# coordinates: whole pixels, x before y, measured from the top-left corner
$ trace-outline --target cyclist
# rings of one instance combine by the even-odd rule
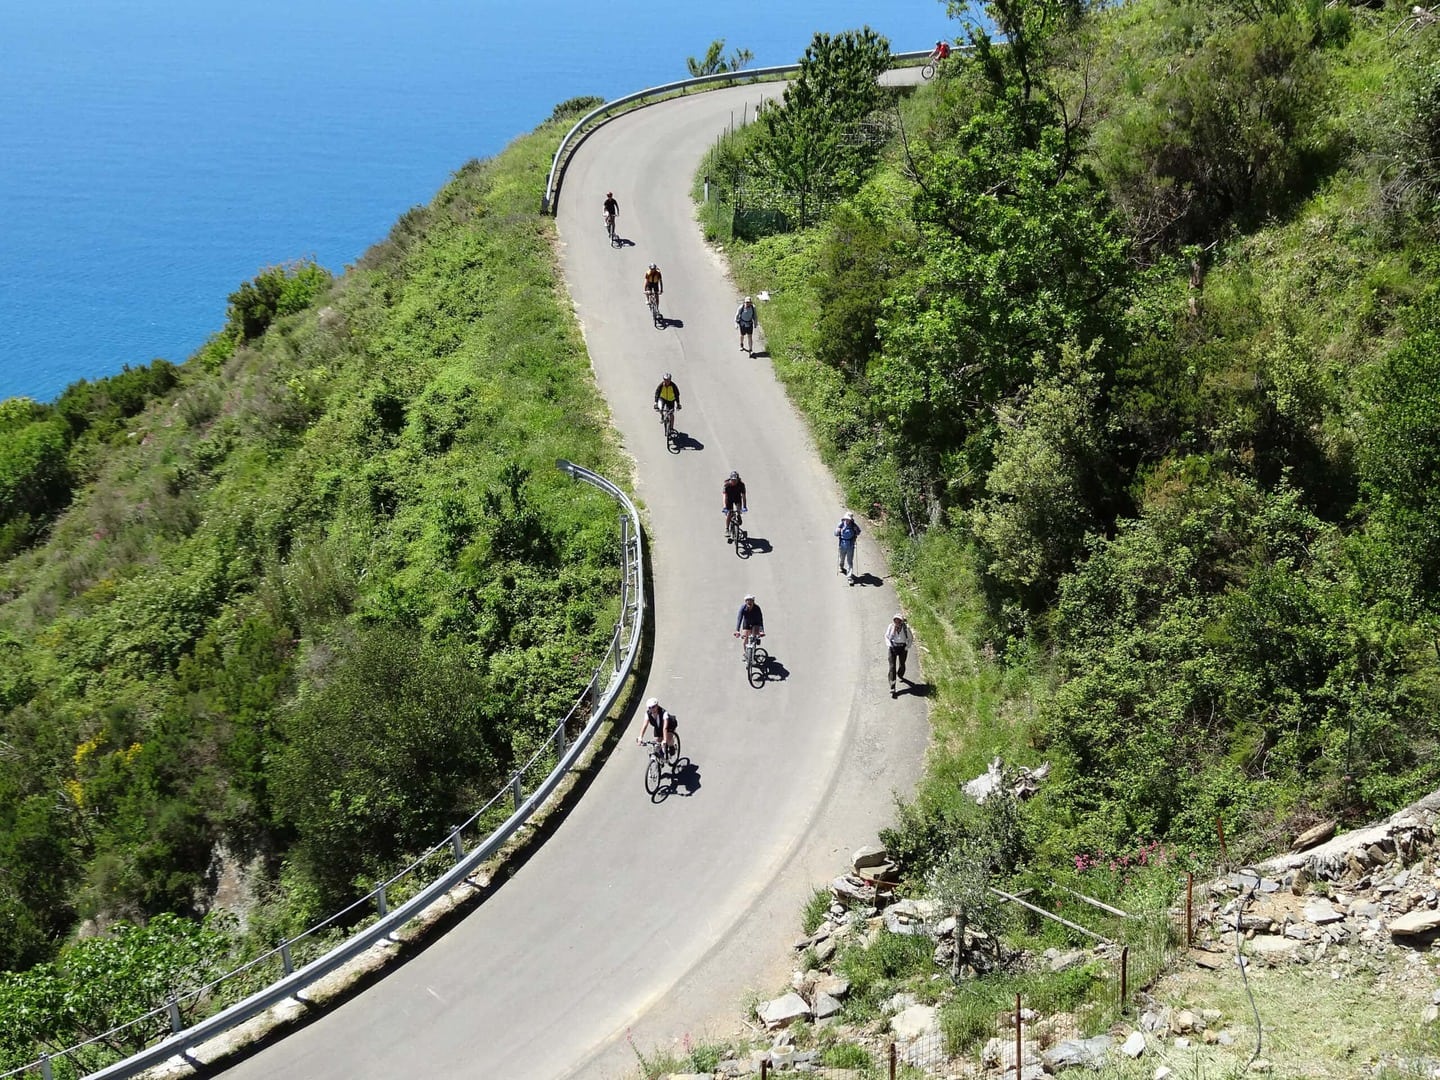
[[[644,717],[645,726],[637,739],[637,744],[642,744],[646,734],[652,734],[666,752],[674,743],[674,736],[677,724],[675,716],[664,709],[654,696],[647,701]]]
[[[658,308],[659,298],[663,293],[663,281],[661,273],[656,263],[651,262],[644,276],[644,289],[647,301]]]
[[[854,512],[846,511],[835,528],[834,535],[839,539],[839,572],[854,577],[853,570],[856,541],[861,531],[854,519]]]
[[[671,373],[666,372],[654,391],[654,409],[662,413],[662,420],[666,420],[666,414],[669,413],[669,420],[673,425],[673,415],[674,411],[681,408],[680,392],[677,384],[673,382]]]
[[[742,659],[745,655],[748,643],[751,638],[757,639],[765,634],[762,610],[756,602],[754,594],[746,594],[737,614],[735,636],[740,637],[742,646]]]
[[[728,543],[732,517],[738,513],[748,511],[746,487],[738,472],[732,471],[722,485],[722,509],[726,512],[725,532]]]
[[[741,350],[753,352],[753,331],[757,320],[755,307],[750,296],[746,296],[737,309],[735,317],[735,323],[739,329]]]
[[[945,40],[938,40],[929,58],[930,63],[936,63],[948,59],[951,51],[950,45]]]
[[[615,224],[618,218],[618,204],[612,192],[607,192],[603,206],[607,232],[613,232]]]

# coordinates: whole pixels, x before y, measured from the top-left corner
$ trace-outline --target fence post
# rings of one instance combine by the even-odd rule
[[[1193,893],[1194,875],[1193,871],[1187,871],[1185,919],[1186,919],[1185,936],[1185,944],[1187,948],[1193,946]]]
[[[1125,1010],[1128,997],[1128,946],[1122,946],[1120,958],[1120,1010],[1122,1014]]]
[[[451,842],[452,850],[457,862],[463,858],[465,852],[464,843],[460,827],[456,827],[452,830],[451,837]]]
[[[889,1080],[896,1080],[898,1059],[897,1044],[892,1040],[889,1045],[888,1054]]]
[[[284,940],[280,946],[280,952],[282,961],[282,965],[286,976],[293,975],[294,967],[289,940]]]
[[[53,1075],[50,1056],[48,1053],[42,1053],[40,1060],[41,1077],[45,1080],[53,1080]]]
[[[375,893],[378,913],[382,918],[388,914],[388,904],[385,887],[381,886]]]
[[[567,739],[565,727],[567,722],[562,719],[557,728],[555,738],[557,758],[563,756],[567,747]]]
[[[1018,992],[1015,996],[1015,1065],[1014,1074],[1017,1080],[1023,1075],[1023,1044],[1021,1006],[1021,996]]]
[[[768,1057],[762,1057],[761,1062],[761,1070],[760,1072],[761,1080],[768,1080],[770,1064]]]
[[[178,1033],[183,1029],[183,1024],[177,999],[172,996],[167,1003],[168,1012],[172,1029],[172,1033]]]
[[[515,810],[518,810],[523,800],[522,776],[518,770],[512,779],[512,793]]]

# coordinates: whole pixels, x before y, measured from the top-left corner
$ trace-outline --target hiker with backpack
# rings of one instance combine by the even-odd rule
[[[854,578],[854,559],[856,542],[861,532],[852,512],[846,511],[842,516],[834,531],[834,535],[838,538],[839,550],[839,573]]]

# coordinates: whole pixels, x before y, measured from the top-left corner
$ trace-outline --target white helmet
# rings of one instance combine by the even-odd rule
[[[653,270],[658,269],[657,264],[653,262],[651,262],[648,267],[649,269]]]
[[[842,516],[842,520],[849,520],[853,521],[854,517],[853,512],[847,510]]]
[[[672,374],[669,372],[664,373],[662,381],[669,382],[672,378]]]
[[[745,601],[754,601],[755,599],[754,594],[746,594],[744,598]]]
[[[647,702],[646,708],[653,708],[659,706],[658,698],[652,696]]]

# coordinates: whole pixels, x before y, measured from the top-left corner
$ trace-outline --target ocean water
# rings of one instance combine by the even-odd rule
[[[817,29],[833,32],[867,24],[888,36],[897,51],[919,49],[959,31],[940,0],[729,0],[721,4],[478,0],[251,0],[239,5],[184,0],[5,0],[0,6],[0,395],[50,400],[75,379],[102,376],[161,357],[180,363],[224,323],[227,294],[265,267],[310,256],[337,274],[382,237],[405,210],[427,201],[469,158],[490,156],[549,116],[554,104],[582,93],[611,97],[686,76],[685,57],[700,56],[714,37],[754,52],[754,66],[794,62]]]

